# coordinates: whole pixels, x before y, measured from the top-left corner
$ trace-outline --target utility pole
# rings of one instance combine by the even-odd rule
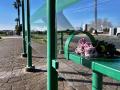
[[[97,0],[94,0],[94,13],[95,13],[95,30],[96,30],[96,32],[97,32],[97,29],[98,27],[97,27],[97,13],[99,13],[97,12]],[[97,34],[97,33],[96,33]]]

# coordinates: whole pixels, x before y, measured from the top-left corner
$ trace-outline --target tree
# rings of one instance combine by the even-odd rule
[[[18,23],[19,23],[19,19],[17,17],[15,20],[17,26],[19,26]]]
[[[113,27],[112,23],[109,21],[108,20],[106,17],[103,21],[103,27],[108,28]]]
[[[14,8],[17,9],[18,15],[18,16],[15,20],[17,23],[16,27],[15,25],[16,34],[19,34],[20,36],[20,33],[22,30],[20,22],[20,10],[21,4],[20,0],[15,0],[17,1],[13,3]]]
[[[106,29],[113,27],[112,23],[106,18],[104,19],[98,19],[97,22],[97,30],[102,30],[108,28]],[[95,22],[93,20],[90,24],[90,28],[94,28],[95,30]]]

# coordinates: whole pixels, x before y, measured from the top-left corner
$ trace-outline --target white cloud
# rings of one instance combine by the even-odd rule
[[[1,24],[0,25],[0,30],[14,30],[15,28],[15,26],[14,25],[6,24],[7,25],[3,24],[5,25]]]

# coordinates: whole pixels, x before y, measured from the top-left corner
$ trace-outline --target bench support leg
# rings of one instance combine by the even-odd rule
[[[93,70],[92,77],[92,90],[102,90],[102,74],[98,72],[94,71]]]

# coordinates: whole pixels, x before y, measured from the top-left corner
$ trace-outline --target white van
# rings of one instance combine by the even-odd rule
[[[120,27],[118,27],[116,31],[117,38],[118,36],[120,39]]]
[[[118,28],[110,28],[109,33],[110,36],[118,36],[116,37],[120,38],[120,27],[116,27]]]

